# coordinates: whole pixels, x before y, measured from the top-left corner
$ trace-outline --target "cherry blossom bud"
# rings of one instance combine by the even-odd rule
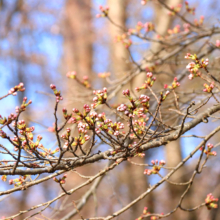
[[[166,164],[167,163],[163,160],[161,160],[160,162],[160,166],[161,164],[162,166]]]
[[[153,174],[152,173],[152,171],[148,169],[145,169],[144,174],[149,175]]]
[[[152,72],[149,72],[145,75],[149,78],[151,78],[153,76]]]
[[[215,45],[216,47],[220,47],[220,40],[216,40],[216,44]]]
[[[51,83],[50,87],[52,90],[56,89],[56,86],[52,84]]]
[[[93,100],[94,102],[98,102],[98,97],[94,97]]]
[[[75,108],[74,108],[71,110],[75,113],[79,113],[79,110]]]

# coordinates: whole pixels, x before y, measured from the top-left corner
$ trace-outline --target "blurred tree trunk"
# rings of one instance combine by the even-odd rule
[[[155,2],[154,13],[155,17],[154,18],[154,22],[157,32],[162,36],[166,35],[168,30],[171,26],[173,22],[173,17],[168,15],[168,11],[158,3]],[[165,148],[166,162],[168,167],[175,167],[182,159],[181,148],[179,139],[167,144]],[[168,184],[169,196],[171,198],[167,198],[167,205],[167,210],[171,211],[175,207],[179,200],[181,194],[184,191],[185,187],[177,186]],[[171,179],[177,182],[184,182],[188,180],[184,177],[187,171],[186,168],[181,168]],[[196,216],[191,213],[190,214],[181,212],[181,217],[179,212],[174,213],[170,219],[185,219],[196,220]],[[145,74],[142,74],[135,78],[134,82],[134,86],[141,85],[145,78]],[[153,51],[153,54],[161,50],[161,44],[156,43],[152,43],[151,47],[149,51]],[[165,3],[169,6],[176,6],[182,3],[182,0],[166,0]],[[188,207],[193,207],[189,196],[186,198]],[[157,80],[162,81],[162,76],[157,76]],[[146,55],[147,58],[151,58],[152,55]],[[143,67],[147,65],[143,63]],[[174,123],[171,120],[170,124]],[[168,68],[169,70],[169,65]]]
[[[159,15],[160,16],[155,16],[155,25],[157,30],[160,35],[164,35],[168,32],[167,31],[171,26],[173,22],[173,17],[168,15],[166,9],[160,5],[159,4],[155,4],[155,15]],[[168,167],[175,167],[182,159],[181,147],[180,140],[176,140],[167,144],[165,147],[166,162]],[[179,202],[180,196],[184,191],[186,187],[177,186],[166,183],[168,184],[170,197],[168,201],[170,201],[170,203],[168,203],[169,209],[170,210],[172,210],[176,205]],[[187,169],[183,167],[170,179],[177,182],[184,182],[188,181],[186,177]],[[180,216],[180,211],[175,212],[170,219],[183,219],[196,220],[196,216],[192,213],[188,214],[187,212],[183,213],[181,210],[181,214]],[[184,1],[180,0],[167,0],[166,3],[169,6],[177,6],[177,5],[182,3]],[[154,43],[156,44],[152,44],[152,49],[155,53],[161,49],[161,45]],[[189,195],[185,198],[187,201],[187,206],[188,208],[193,207],[193,205],[191,201],[190,195]],[[169,122],[172,123],[174,122]]]
[[[63,57],[62,61],[61,66],[63,77],[62,81],[65,82],[63,95],[65,98],[64,102],[70,113],[72,110],[72,108],[78,108],[81,110],[83,104],[87,104],[83,97],[80,102],[75,100],[76,96],[84,93],[87,89],[81,85],[77,84],[73,79],[66,78],[66,73],[70,71],[76,71],[78,79],[82,80],[83,76],[88,76],[90,81],[92,80],[93,58],[93,32],[92,23],[91,4],[92,4],[90,0],[86,1],[66,0],[64,7],[64,15],[63,19],[61,23],[61,30],[63,38]],[[69,173],[67,177],[71,179],[70,184],[66,183],[65,188],[72,188],[78,184],[82,182],[82,178],[77,175],[73,173]],[[90,200],[85,206],[86,208],[82,210],[82,215],[92,215],[94,207]],[[70,197],[68,201],[73,201],[77,198],[78,200],[83,194],[87,188],[86,188],[79,193],[76,193]],[[94,171],[94,167],[86,167],[85,169],[81,169],[82,172],[90,172]],[[73,207],[69,207],[71,208],[66,209],[62,216],[72,211]],[[72,126],[73,136],[78,136],[78,132]],[[86,147],[90,146],[88,143]]]
[[[108,0],[108,5],[110,8],[109,13],[109,17],[119,26],[116,26],[113,24],[109,22],[109,27],[110,45],[111,69],[117,77],[120,77],[125,75],[127,70],[129,70],[129,66],[126,61],[129,61],[129,55],[127,50],[123,44],[117,43],[115,41],[115,37],[119,35],[122,35],[124,32],[127,16],[126,12],[127,2],[129,1],[125,0],[118,1],[112,0]]]
[[[128,2],[128,0],[123,0],[119,1],[113,0],[108,0],[108,2],[107,3],[110,9],[109,12],[109,16],[117,26],[113,24],[110,22],[108,22],[109,27],[110,45],[110,56],[111,62],[110,71],[114,73],[113,75],[117,78],[121,78],[129,74],[129,70],[131,69],[131,65],[129,62],[129,54],[127,50],[124,45],[120,43],[116,43],[115,40],[116,36],[121,35],[124,33],[124,29],[126,29],[126,23],[127,15],[126,10]],[[125,89],[130,89],[130,85],[125,85],[118,94],[119,97],[117,97],[117,103],[120,103],[123,99],[122,90]]]
[[[91,1],[84,1],[66,0],[64,11],[64,18],[62,24],[62,32],[64,41],[63,46],[63,51],[62,70],[64,75],[70,71],[76,71],[77,75],[81,80],[84,75],[91,77],[92,72],[93,60],[93,35],[92,24],[91,5]],[[82,87],[74,86],[76,85],[74,81],[69,79],[65,87],[67,94],[68,98],[78,91],[77,87],[78,88],[82,89]]]
[[[126,13],[127,6],[129,2],[128,0],[123,0],[119,1],[115,0],[108,0],[108,5],[110,9],[109,12],[109,16],[119,27],[118,27],[113,24],[109,22],[110,49],[110,54],[111,72],[113,72],[115,77],[119,79],[129,74],[132,66],[129,60],[129,55],[128,51],[123,44],[115,42],[115,36],[123,34],[126,27],[127,11]],[[146,177],[141,170],[138,172],[137,168],[138,167],[128,162],[124,164],[125,168],[122,174],[118,172],[119,177],[116,177],[120,180],[116,182],[118,184],[127,186],[127,199],[126,204],[132,201],[136,198],[142,193],[147,190],[148,186],[148,182]],[[133,205],[129,211],[129,213],[124,213],[123,218],[127,217],[130,219],[135,219],[140,216],[145,206],[149,205],[149,198],[145,198],[137,204]],[[113,100],[118,104],[121,103],[125,100],[122,94],[122,90],[127,89],[131,89],[131,85],[130,83],[122,87],[121,91],[118,92],[117,100]],[[137,163],[144,163],[145,158],[139,158]],[[151,208],[152,206],[152,193],[151,195]],[[122,187],[116,186],[119,190]]]
[[[64,8],[65,13],[63,19],[61,28],[64,41],[63,44],[63,57],[61,66],[63,74],[64,88],[63,96],[65,97],[65,105],[71,112],[73,107],[81,110],[84,104],[88,103],[86,100],[88,97],[78,99],[78,101],[74,98],[87,91],[91,93],[91,91],[86,89],[84,86],[78,84],[72,79],[66,78],[66,73],[70,71],[76,71],[78,80],[82,80],[83,76],[88,76],[92,84],[93,74],[92,70],[93,68],[93,43],[94,37],[92,25],[91,1],[84,1],[66,0]],[[88,144],[84,147],[87,148]]]

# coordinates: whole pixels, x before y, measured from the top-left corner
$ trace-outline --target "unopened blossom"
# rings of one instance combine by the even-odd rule
[[[117,111],[124,112],[127,108],[128,107],[124,104],[120,104],[122,105],[118,106]]]
[[[220,40],[216,40],[216,44],[215,45],[216,47],[220,47]]]

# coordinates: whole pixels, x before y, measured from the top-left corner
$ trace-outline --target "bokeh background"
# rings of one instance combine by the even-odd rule
[[[145,6],[141,6],[141,1],[133,0],[80,0],[57,0],[53,1],[33,0],[0,0],[0,96],[6,94],[9,89],[20,82],[24,83],[26,88],[25,92],[2,100],[0,106],[0,114],[5,116],[14,111],[15,106],[20,104],[25,95],[34,102],[23,116],[30,126],[34,125],[36,134],[42,134],[44,145],[53,149],[57,146],[54,134],[48,131],[48,127],[52,127],[53,121],[54,97],[49,86],[53,82],[62,93],[65,100],[60,105],[69,109],[76,107],[81,108],[85,102],[91,103],[91,99],[86,99],[86,94],[91,91],[77,85],[77,83],[66,78],[66,72],[75,70],[80,79],[88,75],[93,88],[102,88],[108,84],[105,79],[97,78],[98,73],[111,72],[111,80],[115,80],[131,68],[125,61],[130,58],[123,46],[114,41],[115,36],[121,34],[121,30],[115,27],[106,18],[96,18],[96,14],[100,13],[99,5],[111,7],[109,13],[112,20],[124,27],[134,28],[138,21],[151,21],[155,23],[161,32],[178,24],[179,20],[172,17],[166,24],[163,17],[168,15],[150,1]],[[91,197],[88,206],[81,211],[84,217],[106,215],[117,210],[146,190],[149,184],[154,184],[159,178],[148,178],[142,174],[144,169],[128,164],[119,167],[106,177],[101,184],[96,196]],[[60,191],[59,187],[51,180],[40,185],[24,191],[15,193],[0,200],[0,216],[9,216],[36,204],[44,202],[56,196]],[[166,212],[173,208],[180,192],[166,184],[157,189],[153,194],[134,206],[118,219],[136,219],[142,212],[143,208],[147,206],[150,212]],[[192,189],[186,203],[194,206],[200,203],[209,192],[213,192],[216,197],[220,197],[219,181],[220,177],[220,169],[215,159],[208,163],[203,175],[197,179],[196,187]],[[217,0],[192,0],[188,3],[196,8],[196,14],[187,16],[193,19],[205,15],[205,25],[212,26],[219,26],[220,12],[220,5]],[[187,138],[178,143],[178,152],[167,153],[163,149],[151,151],[141,162],[148,162],[152,159],[164,159],[184,157],[200,142],[196,139]],[[202,209],[190,215],[179,212],[168,219],[216,220],[220,218],[219,210],[209,211]],[[140,62],[147,51],[153,46],[134,37],[131,52],[135,61]],[[72,209],[58,202],[43,213],[50,219],[60,219]],[[85,175],[92,175],[104,165],[101,163],[95,167],[85,167],[78,170]],[[192,130],[187,135],[192,133],[202,135],[213,128],[214,124],[210,127],[204,126]],[[69,189],[83,180],[73,173],[69,175],[72,180],[65,187]],[[176,180],[186,180],[193,165],[188,164],[181,176],[177,176]],[[2,191],[11,187],[8,183],[0,182],[0,190]],[[80,193],[71,197],[68,201],[80,199]],[[184,2],[180,0],[171,0],[173,6]],[[121,98],[119,94],[111,103],[120,102]],[[1,155],[1,160],[8,157]],[[46,219],[43,215],[38,219]],[[56,212],[62,206],[63,210]],[[16,218],[22,220],[24,216]],[[167,83],[172,78],[167,78]],[[153,32],[151,37],[155,37]],[[211,171],[213,175],[208,175]]]

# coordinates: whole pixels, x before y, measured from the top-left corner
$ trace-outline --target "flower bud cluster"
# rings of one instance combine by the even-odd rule
[[[71,133],[71,129],[70,128],[66,128],[66,134],[62,134],[61,137],[66,140],[70,140],[69,139]]]
[[[168,29],[168,31],[167,31],[169,35],[176,34],[181,32],[180,27],[180,25],[176,25],[173,29]]]
[[[76,72],[75,71],[71,71],[66,74],[66,75],[68,78],[75,79],[76,77]]]
[[[83,76],[83,80],[81,82],[80,80],[76,78],[76,72],[74,71],[70,72],[69,71],[66,75],[67,77],[72,79],[76,79],[78,83],[79,83],[87,88],[90,88],[91,86],[88,80],[88,76]]]
[[[60,91],[57,91],[56,86],[52,84],[51,83],[50,87],[54,92],[54,93],[56,97],[56,102],[60,102],[58,101],[63,100],[63,96],[62,98],[61,93]]]
[[[98,105],[103,104],[106,102],[107,96],[107,89],[105,88],[102,89],[104,90],[94,90],[93,93],[95,95],[97,95],[93,98],[93,102],[95,103],[91,104],[91,106],[94,110]]]
[[[77,124],[79,135],[79,137],[74,137],[74,140],[71,145],[73,147],[80,145],[82,145],[91,138],[90,137],[88,134],[87,136],[88,130],[93,130],[94,126],[96,121],[99,121],[102,117],[104,113],[99,115],[94,111],[91,112],[91,107],[90,109],[89,105],[85,104],[84,107],[84,113],[82,114],[78,109],[74,108],[73,109],[73,113],[74,115],[69,119],[69,123]],[[66,133],[60,136],[64,139],[68,141],[64,143],[64,149],[67,149],[69,145],[69,139],[71,131],[70,128],[67,128]],[[96,131],[100,130],[98,129],[100,128],[96,128]]]
[[[146,72],[151,72],[155,71],[156,67],[156,63],[155,65],[149,66],[148,65],[145,69]]]
[[[87,123],[79,122],[78,125],[78,129],[79,133],[83,134],[87,134],[87,129],[89,129],[89,127]]]
[[[3,138],[7,138],[7,136],[5,132],[1,130],[0,131],[0,137]]]
[[[7,181],[7,175],[2,175],[1,178],[2,181],[5,182]]]
[[[148,207],[144,207],[144,209],[141,216],[134,220],[142,220],[145,218],[143,217],[147,215],[151,213],[149,212],[148,211]]]
[[[178,4],[178,5],[174,7],[174,6],[169,7],[172,9],[172,13],[170,10],[168,13],[171,17],[172,16],[176,15],[176,13],[180,12],[181,8],[182,8],[182,4]]]
[[[21,144],[21,149],[23,149],[29,153],[31,154],[38,149],[43,150],[39,152],[40,155],[44,157],[47,157],[56,153],[59,152],[59,148],[57,148],[53,151],[50,149],[45,148],[41,143],[42,137],[43,136],[39,135],[38,134],[36,142],[33,141],[33,132],[35,129],[35,127],[34,126],[30,127],[27,127],[25,121],[23,120],[19,120],[17,123],[17,128],[19,131],[20,136],[19,137],[15,136],[10,140],[18,146]],[[15,147],[14,150],[17,151],[19,147]],[[15,123],[13,123],[13,126],[15,126]]]
[[[180,86],[180,84],[177,80],[177,77],[175,77],[173,82],[172,83],[171,87],[170,85],[169,87],[166,83],[164,86],[164,89],[170,88],[168,89],[174,89]]]
[[[138,21],[138,22],[134,30],[134,31],[138,33],[144,28],[144,24],[140,21]],[[130,30],[132,30],[131,28]],[[129,32],[130,32],[130,31],[129,30]]]
[[[204,21],[204,16],[200,16],[199,22],[197,19],[194,19],[194,24],[197,26],[202,26]]]
[[[200,65],[202,66],[199,68],[206,68],[207,67],[209,63],[209,59],[208,58],[204,59],[206,60],[202,59]]]
[[[203,58],[200,62],[199,60],[196,55],[197,54],[193,55],[189,53],[186,53],[188,54],[184,57],[187,59],[192,59],[196,61],[194,62],[190,62],[186,67],[191,74],[190,73],[189,78],[190,80],[194,78],[195,77],[199,76],[202,74],[199,71],[199,69],[206,69],[209,63],[209,62],[208,58],[204,60]]]
[[[207,155],[212,156],[216,156],[217,154],[217,152],[216,151],[212,151],[212,150],[214,147],[214,145],[210,143],[208,143],[207,146],[207,151],[205,148],[204,153]],[[200,150],[203,150],[203,147],[201,147]]]
[[[10,179],[9,182],[10,185],[14,184],[15,188],[16,187],[20,186],[24,184],[26,179],[28,176],[29,175],[23,175],[25,176],[21,176],[18,178],[14,179]]]
[[[101,14],[97,14],[96,16],[97,18],[104,17],[108,16],[109,8],[108,6],[104,7],[100,5],[99,8],[102,13]]]
[[[1,125],[6,124],[7,120],[7,118],[5,117],[3,118],[1,114],[0,117],[0,124],[3,124]]]
[[[83,76],[83,80],[82,83],[86,88],[90,88],[91,86],[88,79],[88,76]]]
[[[181,26],[180,25],[176,25],[173,29],[168,29],[168,31],[167,31],[169,35],[171,35],[179,33],[184,33],[182,34],[187,33],[190,31],[190,24],[185,23],[184,25],[183,23],[183,29],[185,30],[181,31]]]
[[[15,96],[16,94],[17,96],[17,91],[21,91],[21,92],[25,91],[25,88],[23,83],[20,83],[16,86],[15,86],[9,90],[8,94],[11,94]]]
[[[131,123],[133,123],[134,132],[135,130],[136,134],[141,135],[143,134],[146,127],[146,123],[149,118],[147,118],[147,119],[142,116],[142,117],[137,120],[135,120]]]
[[[112,135],[117,136],[121,135],[123,132],[119,131],[123,129],[124,129],[124,124],[120,122],[115,122],[113,123],[111,119],[107,119],[105,115],[105,113],[101,113],[103,114],[99,114],[96,119],[97,123],[96,133],[98,133],[98,134],[102,131],[103,131]]]
[[[151,175],[151,174],[155,174],[159,173],[160,169],[166,164],[164,160],[161,160],[158,164],[158,160],[152,160],[151,162],[153,166],[153,169],[149,170],[151,169],[145,169],[144,174]]]
[[[184,31],[184,32],[188,33],[190,30],[190,24],[186,23],[184,25],[183,23]]]
[[[156,81],[156,77],[153,77],[153,76],[152,72],[148,72],[147,75],[146,73],[147,79],[144,84],[140,87],[136,87],[135,89],[138,93],[140,90],[147,89],[148,87],[152,87],[155,81]]]
[[[109,72],[105,72],[101,73],[98,73],[98,77],[102,78],[106,78],[110,76],[112,74]]]
[[[0,124],[4,125],[8,124],[7,125],[13,122],[17,117],[17,115],[13,113],[12,113],[7,117],[9,118],[4,117],[4,119],[0,114]]]
[[[177,81],[177,77],[175,77],[173,82],[172,83],[172,89],[174,89],[180,86],[180,83]]]
[[[168,89],[165,93],[161,92],[160,94],[161,96],[160,100],[163,101],[165,100],[170,93],[170,91]],[[167,85],[164,86],[167,87]]]
[[[146,32],[144,33],[149,32],[154,30],[154,24],[151,22],[147,22],[144,24],[140,21],[139,21],[136,26],[135,29],[129,29],[128,31],[128,35],[134,34],[138,34],[141,30],[143,30]]]
[[[58,147],[54,150],[49,149],[45,148],[42,144],[39,144],[38,148],[42,150],[42,151],[38,153],[43,157],[47,157],[48,159],[52,157],[49,155],[52,155],[60,151],[59,147]]]
[[[208,194],[205,200],[206,205],[208,209],[209,210],[213,208],[218,208],[218,203],[217,205],[218,199],[219,198],[214,198],[214,197],[211,193],[209,194]]]
[[[115,41],[117,42],[121,42],[125,47],[125,48],[129,48],[132,44],[132,40],[128,37],[130,35],[128,34],[121,34],[123,35],[119,35],[115,37]]]
[[[199,69],[199,65],[197,65],[193,62],[189,63],[186,67],[190,73],[191,74],[187,77],[191,80],[196,77],[200,76],[202,74],[197,70]]]
[[[125,115],[129,117],[133,117],[136,115],[139,117],[145,117],[145,113],[147,113],[149,108],[149,102],[150,98],[146,95],[141,94],[137,100],[132,99],[134,98],[130,96],[130,92],[127,88],[127,90],[123,90],[123,95],[127,97],[131,103],[130,105],[122,104],[118,106],[117,111],[124,112]]]
[[[63,111],[63,115],[66,120],[69,120],[70,119],[72,114],[67,114],[67,109],[65,108],[63,108],[62,113]]]
[[[189,53],[188,52],[184,58],[187,59],[197,60],[198,59],[196,54],[193,55]]]
[[[204,92],[211,93],[214,87],[214,82],[213,82],[209,85],[205,83],[204,86],[205,88],[203,90]]]
[[[141,220],[145,219],[146,216],[151,214],[152,213],[148,212],[148,207],[144,207],[144,209],[140,217],[139,217],[135,220]],[[161,218],[156,216],[151,216],[150,220],[156,220]],[[161,213],[161,215],[164,215],[164,213]]]
[[[19,113],[25,111],[27,106],[31,104],[32,104],[32,100],[29,100],[27,103],[27,97],[24,97],[23,100],[22,104],[20,108],[17,106],[15,109],[16,113]]]
[[[73,108],[73,113],[77,114],[76,115],[76,116],[70,118],[69,123],[73,123],[73,124],[77,123],[78,130],[79,134],[79,137],[75,137],[73,143],[72,142],[71,146],[74,147],[78,145],[82,145],[91,138],[89,137],[91,136],[87,135],[88,129],[92,129],[92,128],[94,125],[94,120],[95,122],[94,116],[96,119],[97,113],[91,112],[90,114],[91,109],[90,109],[89,105],[85,104],[84,107],[84,112],[83,114],[79,112],[79,110],[75,108]],[[62,135],[61,137],[66,140],[69,140],[70,135],[71,131],[70,128],[67,128],[67,133]],[[67,141],[64,146],[64,150],[65,149],[68,147],[69,143]]]
[[[139,100],[142,106],[148,109],[149,107],[149,103],[150,97],[149,97],[146,95],[142,94],[139,96]],[[139,116],[141,117],[144,115]],[[141,110],[142,112],[144,111],[142,110]]]
[[[187,12],[192,14],[195,15],[195,8],[194,7],[190,8],[189,5],[188,1],[185,1],[185,5]]]
[[[53,180],[58,183],[63,184],[65,184],[67,176],[67,174],[64,174],[62,178],[57,179],[56,177],[53,177]]]

